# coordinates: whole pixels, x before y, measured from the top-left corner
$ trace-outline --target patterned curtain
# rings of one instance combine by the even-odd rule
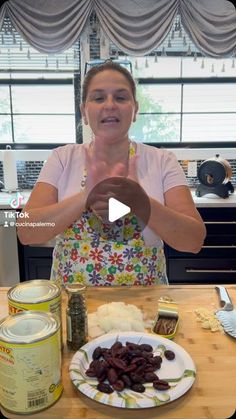
[[[236,53],[236,10],[231,2],[223,0],[102,0],[9,0],[4,3],[0,10],[0,28],[6,15],[10,18],[15,28],[27,42],[40,52],[49,53],[61,52],[69,48],[80,36],[85,27],[89,22],[89,17],[92,12],[96,13],[103,31],[112,42],[123,51],[130,55],[145,55],[157,48],[164,40],[171,28],[175,16],[179,14],[184,28],[194,43],[206,56],[217,57],[224,57],[231,56]]]

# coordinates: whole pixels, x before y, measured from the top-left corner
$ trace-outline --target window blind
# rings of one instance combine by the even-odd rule
[[[5,17],[3,25],[0,34],[0,73],[13,73],[18,72],[31,73],[38,72],[58,74],[62,72],[77,72],[80,68],[80,44],[79,39],[73,46],[73,47],[62,53],[54,54],[44,54],[36,50],[29,45],[16,30],[8,17]]]

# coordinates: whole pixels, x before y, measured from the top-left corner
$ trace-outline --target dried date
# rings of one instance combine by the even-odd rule
[[[113,385],[113,389],[117,391],[122,391],[125,387],[125,382],[124,384],[123,380],[117,380]]]
[[[144,388],[143,384],[139,384],[135,383],[137,384],[133,384],[131,387],[132,390],[136,392],[143,393],[145,390],[145,386]]]
[[[152,352],[153,350],[152,346],[148,344],[140,344],[139,349],[140,347],[141,351]]]
[[[147,363],[145,359],[142,357],[135,357],[133,358],[132,358],[131,362],[131,366],[132,364],[136,364],[138,366],[142,365]]]
[[[107,378],[109,382],[111,385],[115,383],[118,379],[118,375],[115,369],[114,368],[110,368],[107,373]]]
[[[175,353],[173,351],[169,350],[165,350],[164,352],[164,356],[165,356],[167,360],[171,360],[175,359]]]
[[[131,372],[137,369],[137,365],[135,364],[131,364],[125,368],[124,372],[126,373]]]
[[[93,360],[97,360],[98,359],[102,356],[103,352],[102,353],[102,349],[99,345],[99,347],[97,347],[94,351],[92,355]]]
[[[127,374],[123,374],[122,373],[121,378],[125,385],[125,387],[131,387],[132,383],[131,379]]]
[[[145,372],[153,372],[157,369],[159,369],[154,366],[155,365],[149,364],[147,364],[145,368]]]
[[[161,367],[162,359],[160,356],[154,356],[154,357],[149,359],[148,362],[156,368],[154,369],[159,369]]]
[[[97,378],[99,378],[103,376],[103,375],[107,373],[106,372],[108,368],[108,363],[105,361],[100,361],[96,364],[95,369],[95,370]]]
[[[115,357],[117,354],[120,348],[121,350],[122,346],[122,343],[118,341],[114,343],[111,347],[111,353],[112,357]]]
[[[127,346],[129,350],[133,350],[137,348],[139,348],[139,344],[138,344],[131,342],[126,342],[126,346]]]
[[[104,393],[110,394],[114,391],[112,387],[111,386],[107,384],[102,382],[103,383],[99,383],[97,386],[97,390],[98,390]]]
[[[170,387],[167,381],[159,379],[155,372],[156,370],[161,369],[162,357],[154,354],[152,346],[148,344],[139,344],[128,342],[123,346],[121,342],[117,341],[109,348],[102,348],[99,346],[93,351],[91,363],[85,373],[90,377],[96,377],[98,381],[97,389],[102,392],[109,394],[115,391],[121,392],[125,387],[141,393],[145,391],[144,383],[153,383],[153,389],[154,388],[160,391],[168,390]],[[170,350],[167,350],[163,353],[166,359],[171,360],[175,358],[174,352]]]
[[[144,379],[142,375],[140,374],[134,373],[136,372],[131,372],[130,375],[131,380],[135,383],[144,383]]]
[[[159,380],[158,376],[153,372],[148,372],[150,373],[145,373],[144,378],[145,382],[153,382]]]
[[[127,366],[127,365],[122,359],[114,358],[113,359],[113,365],[118,368],[122,370],[125,370]]]
[[[88,368],[85,373],[87,373],[85,374],[89,377],[96,377],[96,373],[94,369],[92,368]]]
[[[167,381],[163,380],[155,380],[157,381],[153,381],[153,387],[158,390],[160,391],[164,391],[169,389],[170,387]]]

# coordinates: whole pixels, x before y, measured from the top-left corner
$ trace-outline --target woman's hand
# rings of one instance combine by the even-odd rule
[[[114,178],[120,178],[131,180],[138,183],[137,172],[137,157],[136,155],[129,159],[128,166],[128,170],[126,164],[119,162],[115,163],[113,166],[109,165],[108,148],[100,138],[96,138],[96,141],[94,147],[85,149],[86,157],[86,167],[87,175],[85,189],[85,193],[87,197],[87,207],[91,207],[98,217],[105,221],[108,221],[108,212],[109,198],[119,196],[121,189],[126,197],[129,196],[129,190],[124,191],[125,184],[121,182],[121,186],[115,181],[114,183]],[[107,180],[106,183],[102,181]]]
[[[135,156],[129,160],[129,164],[128,175],[127,173],[127,169],[123,163],[116,163],[110,171],[106,166],[106,163],[100,164],[96,164],[90,160],[91,175],[90,179],[94,180],[99,179],[94,187],[89,191],[93,191],[88,196],[87,207],[90,207],[102,221],[108,223],[109,198],[113,197],[131,207],[134,209],[137,207],[137,186],[138,181],[137,174],[137,157]],[[139,202],[138,207],[141,207]]]
[[[106,223],[108,222],[108,214],[109,198],[116,196],[114,190],[115,185],[113,181],[114,178],[122,177],[125,171],[125,167],[122,163],[118,163],[109,171],[107,166],[105,162],[100,162],[95,164],[94,162],[90,162],[90,165],[87,171],[88,174],[86,182],[87,207],[90,207],[101,220]]]
[[[85,154],[86,152],[85,159],[86,163],[85,165],[87,174],[86,183],[85,187],[87,195],[88,196],[95,186],[104,180],[112,177],[125,176],[126,168],[124,164],[120,162],[117,163],[111,167],[110,166],[108,160],[107,151],[107,147],[105,147],[101,139],[96,139],[96,146],[92,148],[85,149]]]

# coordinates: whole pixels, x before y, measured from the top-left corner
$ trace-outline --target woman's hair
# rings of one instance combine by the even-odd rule
[[[90,69],[87,73],[84,79],[82,90],[82,103],[86,102],[87,95],[90,83],[94,76],[103,71],[108,70],[118,71],[120,73],[126,78],[130,85],[134,100],[136,101],[136,87],[135,82],[131,74],[127,69],[116,62],[115,62],[111,60],[108,60],[103,63],[95,66]]]

